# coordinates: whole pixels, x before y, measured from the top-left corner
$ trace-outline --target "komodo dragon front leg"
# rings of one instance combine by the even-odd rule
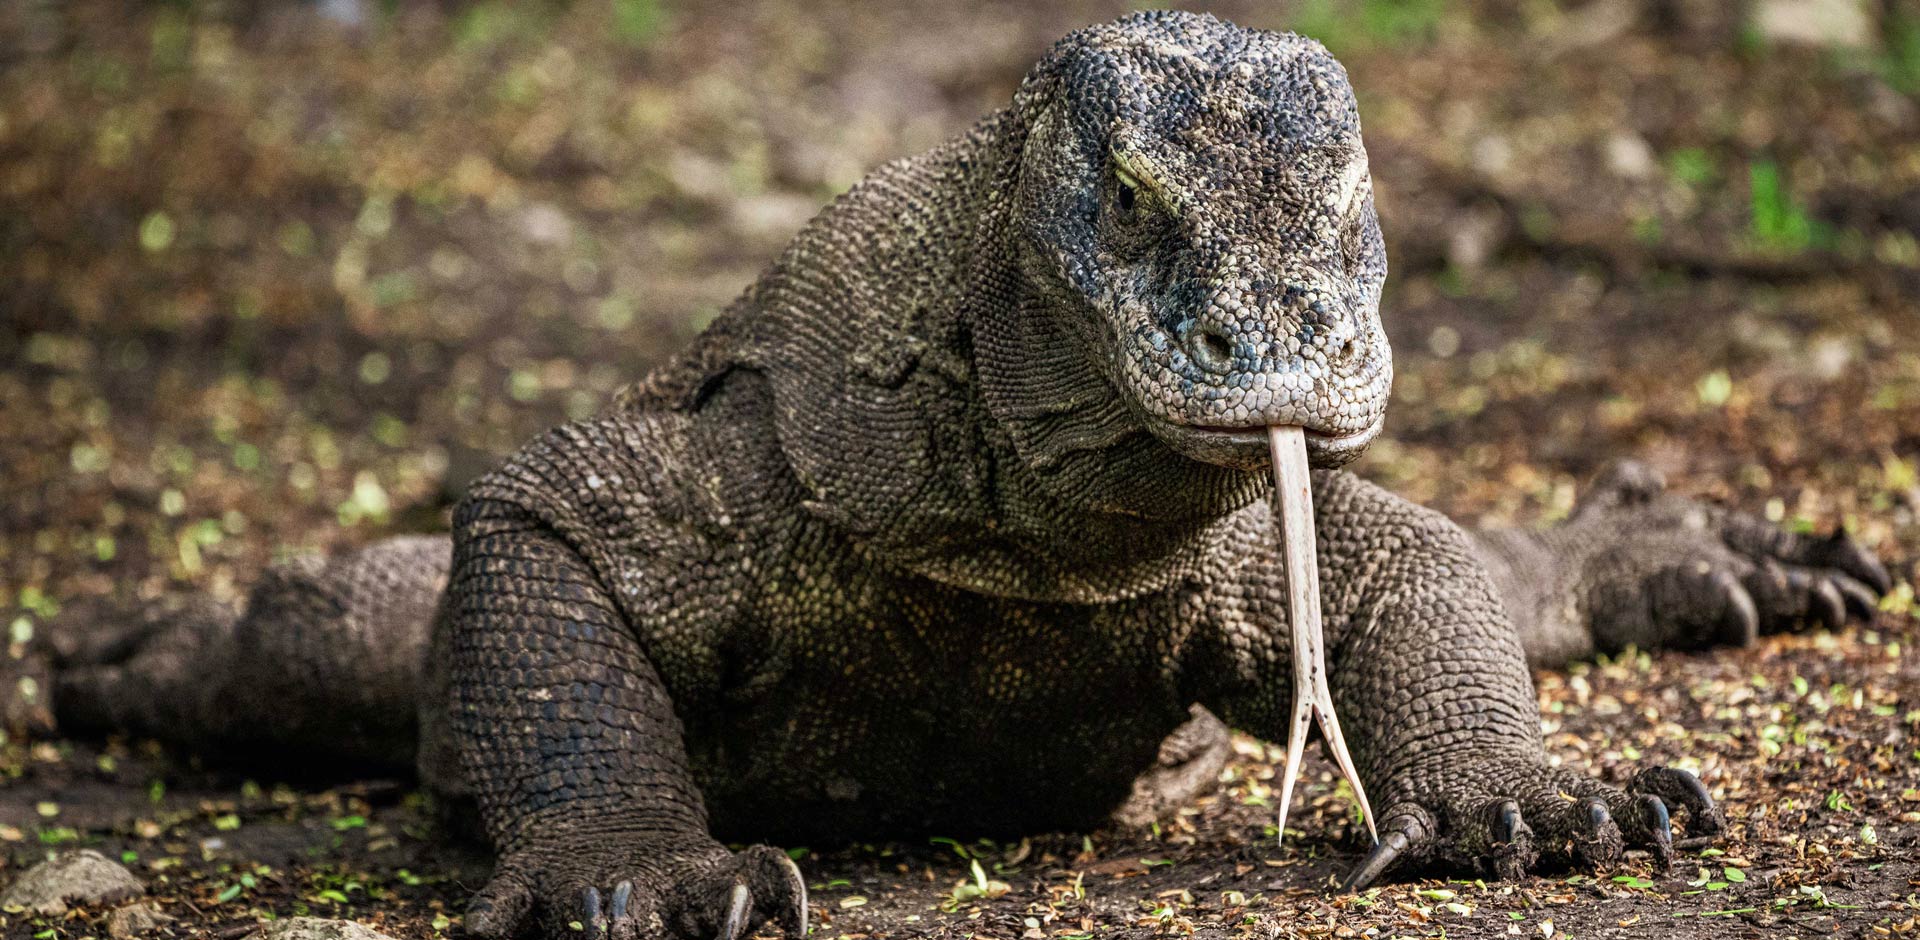
[[[784,851],[763,845],[732,853],[709,835],[707,812],[690,770],[679,719],[659,673],[585,561],[544,525],[517,506],[472,499],[461,509],[451,590],[453,721],[460,757],[499,860],[492,878],[469,906],[465,927],[473,936],[509,939],[537,922],[544,935],[628,938],[665,936],[737,939],[765,920],[778,921],[793,938],[804,935],[807,892],[799,871]]]
[[[1621,461],[1599,474],[1568,521],[1547,531],[1465,531],[1448,520],[1341,472],[1313,474],[1332,693],[1379,820],[1380,843],[1345,882],[1362,888],[1398,861],[1484,865],[1501,877],[1516,877],[1538,860],[1589,865],[1610,861],[1627,845],[1645,846],[1664,864],[1675,846],[1717,835],[1723,824],[1705,787],[1689,773],[1671,768],[1644,769],[1621,789],[1546,764],[1527,665],[1547,666],[1622,649],[1750,644],[1757,632],[1870,617],[1876,597],[1891,586],[1884,566],[1844,533],[1819,539],[1788,533],[1746,514],[1667,493],[1656,473],[1642,464]],[[1239,646],[1256,652],[1238,660],[1237,687],[1220,705],[1229,723],[1278,739],[1285,734],[1293,680],[1285,617],[1286,577],[1276,557],[1258,556],[1240,580],[1222,587]],[[1672,834],[1675,813],[1685,813],[1682,838]]]
[[[1641,772],[1624,790],[1546,763],[1525,655],[1495,585],[1477,560],[1469,536],[1450,521],[1343,472],[1315,472],[1313,481],[1331,691],[1361,776],[1379,814],[1380,842],[1344,882],[1350,888],[1364,887],[1397,861],[1436,860],[1469,867],[1484,865],[1503,878],[1519,877],[1541,860],[1589,865],[1611,862],[1629,844],[1647,847],[1663,860],[1672,854],[1671,812],[1685,810],[1687,836],[1709,835],[1722,827],[1711,799],[1691,774],[1663,767]],[[1235,726],[1278,740],[1287,733],[1293,679],[1286,621],[1287,584],[1279,558],[1262,554],[1250,562],[1236,581],[1219,586],[1232,660],[1230,687],[1211,705]]]

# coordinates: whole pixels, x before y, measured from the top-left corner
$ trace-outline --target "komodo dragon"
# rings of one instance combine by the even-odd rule
[[[121,729],[189,744],[418,767],[428,788],[480,820],[499,862],[465,919],[475,936],[665,935],[733,940],[769,919],[796,937],[806,922],[805,882],[786,854],[763,843],[732,853],[716,838],[824,843],[903,835],[1085,829],[1158,782],[1188,793],[1218,771],[1219,719],[1260,736],[1283,737],[1291,703],[1284,581],[1269,513],[1265,427],[1307,428],[1332,690],[1382,834],[1345,883],[1357,889],[1400,861],[1521,875],[1539,863],[1601,865],[1640,845],[1660,860],[1723,825],[1704,786],[1682,770],[1649,768],[1618,789],[1546,762],[1528,669],[1605,650],[1750,642],[1759,631],[1868,615],[1888,574],[1854,541],[1789,535],[1748,516],[1666,494],[1651,471],[1628,463],[1604,475],[1554,530],[1470,532],[1340,470],[1381,430],[1392,365],[1377,309],[1387,266],[1353,94],[1341,66],[1316,42],[1194,15],[1151,11],[1069,34],[1026,77],[1011,104],[930,153],[885,165],[824,210],[702,337],[596,417],[549,431],[474,485],[455,513],[452,539],[409,537],[268,572],[241,613],[198,599],[71,634],[58,658],[53,706],[68,729]]]

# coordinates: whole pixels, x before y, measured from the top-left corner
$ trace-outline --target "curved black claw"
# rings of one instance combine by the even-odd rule
[[[1490,848],[1489,862],[1496,876],[1504,880],[1515,880],[1523,877],[1538,857],[1532,830],[1526,823],[1518,803],[1513,800],[1504,800],[1495,807],[1490,832],[1493,844]]]
[[[1883,563],[1862,545],[1851,538],[1844,528],[1837,528],[1823,546],[1822,554],[1828,565],[1863,583],[1878,595],[1884,595],[1893,589],[1893,580]]]
[[[1657,868],[1663,872],[1670,869],[1674,853],[1670,814],[1664,802],[1658,796],[1648,793],[1637,794],[1637,801],[1642,811],[1642,823],[1646,830],[1645,837],[1650,844],[1649,850],[1653,856]]]
[[[1845,625],[1847,618],[1845,600],[1836,586],[1827,578],[1817,578],[1812,589],[1812,620],[1830,629],[1837,629]]]
[[[1424,844],[1428,836],[1427,828],[1410,814],[1395,814],[1383,824],[1379,841],[1341,883],[1338,890],[1344,893],[1352,893],[1365,889],[1391,866],[1411,850]]]
[[[586,937],[596,939],[606,937],[608,922],[602,907],[600,892],[595,887],[588,887],[583,891],[581,905],[583,926]]]
[[[1855,618],[1864,622],[1871,622],[1878,608],[1878,597],[1870,587],[1851,577],[1844,575],[1836,575],[1830,579],[1843,598],[1848,613]]]
[[[1343,881],[1339,890],[1344,893],[1353,893],[1365,888],[1397,860],[1411,846],[1411,840],[1398,830],[1386,834],[1382,839]]]
[[[1501,803],[1496,809],[1494,826],[1492,830],[1495,843],[1512,843],[1520,829],[1524,825],[1517,802],[1509,800]]]
[[[1588,824],[1585,832],[1576,831],[1571,847],[1573,858],[1582,865],[1588,867],[1599,867],[1619,859],[1624,852],[1625,839],[1604,799],[1590,796],[1585,802],[1585,814]]]
[[[1671,840],[1673,849],[1689,849],[1710,844],[1724,832],[1724,822],[1715,803],[1705,785],[1692,773],[1676,768],[1661,767],[1642,771],[1629,782],[1627,791],[1637,794],[1648,794],[1660,798],[1663,814],[1675,808],[1686,811],[1685,838]]]

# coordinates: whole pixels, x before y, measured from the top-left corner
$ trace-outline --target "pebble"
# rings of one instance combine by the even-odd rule
[[[115,940],[129,940],[151,936],[158,928],[176,919],[148,904],[140,903],[125,906],[116,910],[108,917],[106,926],[108,935]]]
[[[247,940],[393,940],[393,938],[351,921],[305,917],[297,917],[271,922],[255,933],[248,935]]]
[[[1864,48],[1874,42],[1873,15],[1866,0],[1762,0],[1754,10],[1754,25],[1765,38],[1776,43],[1790,43],[1835,48]]]
[[[28,869],[0,897],[0,907],[21,907],[36,915],[55,916],[66,913],[71,906],[88,907],[110,905],[144,894],[144,884],[123,866],[93,850],[77,850],[57,855]]]

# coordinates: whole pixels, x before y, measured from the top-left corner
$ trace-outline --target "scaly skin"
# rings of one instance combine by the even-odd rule
[[[827,209],[696,344],[597,418],[549,432],[474,486],[456,514],[450,582],[430,639],[422,626],[442,569],[385,545],[263,586],[247,615],[184,617],[168,631],[193,643],[98,643],[60,655],[56,707],[70,724],[128,726],[216,746],[234,731],[215,720],[142,727],[137,716],[182,680],[183,647],[217,663],[214,701],[240,701],[261,656],[282,656],[274,675],[320,660],[395,662],[355,696],[418,703],[420,773],[452,803],[470,799],[501,860],[466,919],[476,936],[554,935],[725,937],[773,919],[794,935],[805,921],[804,884],[784,853],[761,844],[733,854],[718,839],[826,842],[916,833],[1083,829],[1122,806],[1143,769],[1190,787],[1219,756],[1196,704],[1255,734],[1283,735],[1291,691],[1285,585],[1265,498],[1265,426],[1296,423],[1309,431],[1332,690],[1366,787],[1381,810],[1383,844],[1353,872],[1357,887],[1403,859],[1522,874],[1541,859],[1603,865],[1630,843],[1670,856],[1672,810],[1693,839],[1720,831],[1712,800],[1689,774],[1654,768],[1620,789],[1545,764],[1526,667],[1620,647],[1735,641],[1814,615],[1831,623],[1887,586],[1884,571],[1853,543],[1796,541],[1750,518],[1659,493],[1640,469],[1619,470],[1566,525],[1545,533],[1474,533],[1337,470],[1379,429],[1392,369],[1377,304],[1386,269],[1352,94],[1338,65],[1316,43],[1185,14],[1146,13],[1069,35],[1031,73],[1012,104],[937,151],[882,168]],[[406,616],[354,599],[355,585],[416,584]],[[409,566],[410,575],[368,579],[382,565]],[[244,646],[225,637],[289,635]]]

